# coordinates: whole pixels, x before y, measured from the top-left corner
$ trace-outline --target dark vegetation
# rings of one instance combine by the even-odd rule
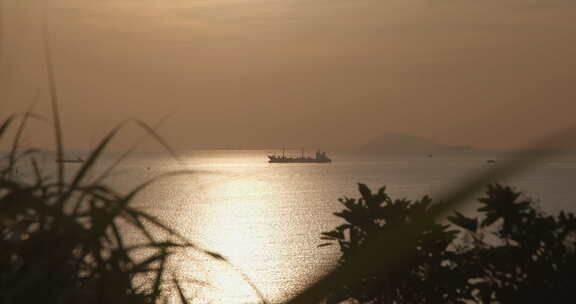
[[[483,197],[478,199],[480,205],[475,218],[455,212],[442,223],[433,221],[435,212],[443,203],[433,204],[428,196],[416,201],[390,198],[383,187],[375,194],[365,185],[359,184],[361,197],[357,199],[347,198],[340,199],[346,209],[334,214],[344,219],[345,223],[324,234],[322,238],[331,242],[322,245],[338,244],[342,253],[340,263],[346,266],[370,242],[382,242],[382,237],[388,231],[401,231],[408,226],[414,226],[416,232],[410,236],[399,234],[396,239],[387,239],[385,245],[392,251],[397,250],[397,244],[404,244],[403,256],[394,263],[375,264],[372,270],[361,275],[359,282],[333,289],[328,298],[329,304],[349,300],[365,303],[527,303],[564,302],[574,296],[572,290],[576,287],[576,219],[573,214],[564,212],[552,216],[539,211],[533,202],[514,189],[497,184],[489,184]]]
[[[56,154],[51,160],[64,160],[63,130],[60,124],[58,94],[54,74],[46,13],[43,19],[44,52],[48,78],[49,98],[52,110],[52,121],[31,111],[10,116],[0,123],[0,145],[11,147],[8,153],[0,153],[0,304],[30,303],[61,304],[90,303],[190,303],[186,290],[191,284],[201,288],[210,285],[202,280],[180,277],[168,266],[170,257],[177,251],[190,250],[224,263],[230,263],[219,254],[200,248],[147,212],[132,207],[140,192],[159,179],[181,174],[193,174],[188,170],[177,171],[156,177],[136,186],[126,194],[106,185],[105,180],[123,160],[127,157],[148,137],[152,137],[179,162],[179,157],[152,127],[138,120],[128,120],[113,128],[90,153],[85,162],[71,173],[63,162],[50,163],[54,168],[46,168],[40,160],[44,152],[33,149],[20,150],[20,138],[29,120],[34,119],[47,124],[54,132]],[[128,123],[133,123],[146,131],[146,136],[136,140],[132,146],[98,176],[90,178],[104,152],[121,129]],[[243,273],[239,273],[265,304],[265,298]],[[23,168],[33,173],[22,179]],[[14,139],[6,145],[9,131]],[[126,236],[125,230],[132,231],[131,237]]]
[[[504,179],[527,169],[542,160],[574,147],[573,138],[576,138],[576,125],[557,131],[537,140],[525,150],[510,154],[506,160],[498,162],[488,170],[476,173],[464,178],[450,190],[443,193],[442,203],[429,208],[424,212],[415,212],[410,214],[410,219],[406,225],[387,226],[391,229],[371,229],[371,237],[366,237],[360,242],[352,254],[347,255],[342,261],[305,289],[287,301],[288,304],[305,303],[316,303],[328,298],[330,303],[346,297],[350,297],[352,301],[358,302],[357,294],[362,293],[367,281],[378,282],[390,281],[395,272],[389,270],[399,265],[409,263],[415,251],[414,244],[423,237],[422,232],[429,228],[432,220],[442,220],[447,213],[470,201],[474,195],[492,181]],[[388,301],[394,303],[402,303],[400,299],[393,299],[394,294],[370,298],[365,298],[366,302]],[[548,296],[551,301],[563,296],[563,293],[551,294],[555,288],[542,289],[541,299]],[[361,217],[373,218],[361,201],[356,203],[361,205],[353,210]],[[572,221],[573,216],[564,214],[554,217],[561,225]],[[571,259],[573,244],[569,235],[565,248],[567,257]],[[460,294],[471,294],[477,298],[479,293],[456,290]],[[446,303],[463,303],[460,299],[446,300]],[[343,288],[356,293],[356,295],[346,295],[346,291],[339,291]],[[458,283],[474,284],[479,282],[472,280]],[[576,285],[571,278],[566,284]],[[383,285],[380,291],[391,290]],[[416,248],[416,253],[428,249]],[[510,277],[513,273],[507,273],[503,277]],[[510,289],[506,292],[514,292],[518,289]],[[502,282],[495,280],[496,287]],[[540,214],[536,218],[547,217]],[[567,216],[570,220],[562,220]],[[566,290],[561,287],[556,290]],[[386,225],[380,221],[379,225]],[[547,277],[540,280],[549,280]],[[534,282],[535,278],[529,278]]]
[[[39,161],[40,152],[32,149],[19,152],[18,145],[20,136],[27,120],[36,117],[30,113],[11,116],[0,125],[0,140],[6,140],[8,131],[20,118],[20,126],[16,129],[11,151],[0,157],[0,303],[165,303],[170,297],[179,298],[180,302],[188,303],[179,280],[166,266],[171,254],[178,250],[195,250],[219,260],[226,261],[217,254],[198,248],[176,232],[164,225],[152,215],[132,207],[138,193],[155,179],[137,186],[127,194],[118,193],[115,189],[108,187],[103,181],[113,168],[96,178],[88,179],[89,172],[93,169],[105,148],[120,128],[113,130],[89,156],[87,160],[67,179],[65,164],[52,162],[48,165],[57,166],[58,177],[50,177]],[[142,242],[138,243],[128,240],[123,230],[129,228],[141,235]],[[27,166],[33,173],[32,178],[21,179],[21,170]],[[58,139],[58,157],[62,157],[63,149]],[[56,123],[56,138],[61,137]],[[152,133],[151,128],[138,122]],[[177,174],[190,172],[173,172]]]

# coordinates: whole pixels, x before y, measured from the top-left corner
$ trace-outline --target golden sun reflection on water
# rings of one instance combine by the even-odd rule
[[[335,226],[335,218],[332,214],[338,204],[332,195],[318,195],[327,166],[272,166],[266,162],[266,152],[248,153],[235,152],[232,156],[227,152],[188,160],[196,173],[189,176],[180,176],[158,181],[141,193],[137,206],[151,213],[199,247],[221,254],[228,260],[229,264],[221,262],[192,250],[180,250],[172,257],[168,267],[170,272],[174,272],[185,288],[185,293],[193,303],[257,303],[261,301],[244,277],[248,277],[270,303],[280,303],[299,290],[333,264],[337,255],[337,248],[316,248],[321,242],[319,234]],[[156,175],[181,169],[164,158],[135,160],[124,166],[128,175],[115,177],[114,184],[132,183]],[[142,240],[142,236],[131,235],[134,241]],[[141,170],[149,165],[153,170]],[[171,289],[176,297],[177,291]]]
[[[268,201],[263,194],[270,188],[270,184],[263,180],[257,178],[245,177],[212,184],[206,187],[203,192],[204,199],[208,202],[219,202],[215,204],[200,204],[196,205],[198,214],[190,229],[201,235],[202,246],[225,256],[231,264],[219,263],[205,258],[202,262],[206,270],[206,274],[213,288],[203,290],[203,296],[220,303],[246,303],[259,302],[259,298],[244,277],[254,281],[260,291],[264,294],[271,292],[266,287],[266,282],[277,280],[274,271],[275,264],[282,264],[283,253],[280,246],[270,246],[270,241],[280,238],[286,231],[281,226],[269,221],[269,209],[272,202]],[[177,221],[186,224],[189,220],[185,218],[181,218]],[[292,276],[283,269],[283,276]]]

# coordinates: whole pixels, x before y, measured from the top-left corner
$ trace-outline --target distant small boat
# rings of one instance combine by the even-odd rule
[[[485,162],[490,163],[494,163],[497,161],[493,160],[488,160]]]
[[[80,157],[76,158],[78,159],[56,159],[55,162],[58,163],[82,163],[86,161]]]

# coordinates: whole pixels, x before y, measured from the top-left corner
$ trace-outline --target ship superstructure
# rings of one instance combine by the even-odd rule
[[[329,163],[332,161],[326,154],[326,152],[317,151],[314,158],[304,155],[304,151],[303,149],[301,155],[295,157],[287,156],[284,149],[282,155],[268,155],[269,163]]]

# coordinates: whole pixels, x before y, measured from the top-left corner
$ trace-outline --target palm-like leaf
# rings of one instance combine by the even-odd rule
[[[454,215],[452,216],[448,216],[447,219],[452,223],[457,226],[465,229],[473,233],[476,233],[478,228],[478,219],[476,218],[470,218],[465,216],[461,213],[457,211],[454,211]]]

